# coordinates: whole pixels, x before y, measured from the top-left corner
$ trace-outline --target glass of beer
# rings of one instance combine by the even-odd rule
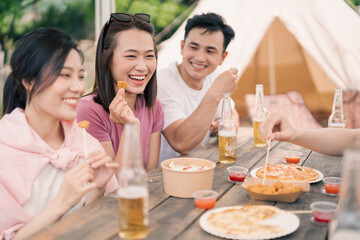
[[[148,193],[147,189],[141,186],[130,186],[126,188],[121,188],[117,190],[118,206],[118,214],[119,234],[120,238],[127,239],[142,239],[146,238],[148,233],[147,228],[149,222],[148,215]]]

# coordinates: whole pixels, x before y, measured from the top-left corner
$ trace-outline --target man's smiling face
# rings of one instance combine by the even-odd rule
[[[185,82],[190,86],[192,85],[191,82],[196,81],[202,81],[211,73],[216,69],[218,65],[221,65],[223,61],[227,54],[227,52],[223,53],[223,49],[224,37],[222,31],[210,32],[206,32],[206,29],[202,28],[193,28],[188,34],[187,38],[181,42],[181,53],[183,57],[183,60],[179,67],[180,72]]]

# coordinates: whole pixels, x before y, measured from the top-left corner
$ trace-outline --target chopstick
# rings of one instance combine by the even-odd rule
[[[267,170],[267,166],[269,155],[270,147],[271,143],[271,139],[269,139],[269,141],[267,151],[265,166],[263,179],[262,184],[265,185],[266,174]]]
[[[287,212],[293,213],[296,214],[308,214],[313,212],[313,210],[288,210]]]

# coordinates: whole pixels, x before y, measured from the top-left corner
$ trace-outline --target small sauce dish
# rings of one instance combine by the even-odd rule
[[[238,184],[244,182],[245,179],[248,171],[248,169],[244,167],[238,166],[232,166],[227,168],[228,174],[228,181]]]
[[[324,188],[322,189],[322,193],[326,195],[333,196],[337,196],[340,190],[341,180],[341,178],[337,177],[327,177],[323,179],[324,184]]]
[[[196,207],[202,209],[210,209],[214,207],[215,205],[218,194],[216,191],[210,190],[201,190],[193,193],[193,195],[195,202]]]
[[[296,151],[286,151],[284,152],[285,158],[285,162],[287,163],[294,164],[298,164],[300,161],[301,155],[302,157],[302,152]]]
[[[313,223],[321,225],[326,225],[332,218],[336,209],[337,205],[336,203],[325,201],[316,201],[311,204],[310,207],[313,211],[313,216],[311,220]]]

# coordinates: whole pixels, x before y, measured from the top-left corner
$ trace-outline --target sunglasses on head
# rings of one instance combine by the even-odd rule
[[[110,17],[107,23],[107,25],[109,25],[111,21],[112,18],[118,20],[116,21],[125,22],[129,22],[131,21],[131,17],[133,17],[139,20],[144,21],[150,24],[151,16],[150,14],[141,13],[133,14],[135,15],[124,13],[111,13]]]

